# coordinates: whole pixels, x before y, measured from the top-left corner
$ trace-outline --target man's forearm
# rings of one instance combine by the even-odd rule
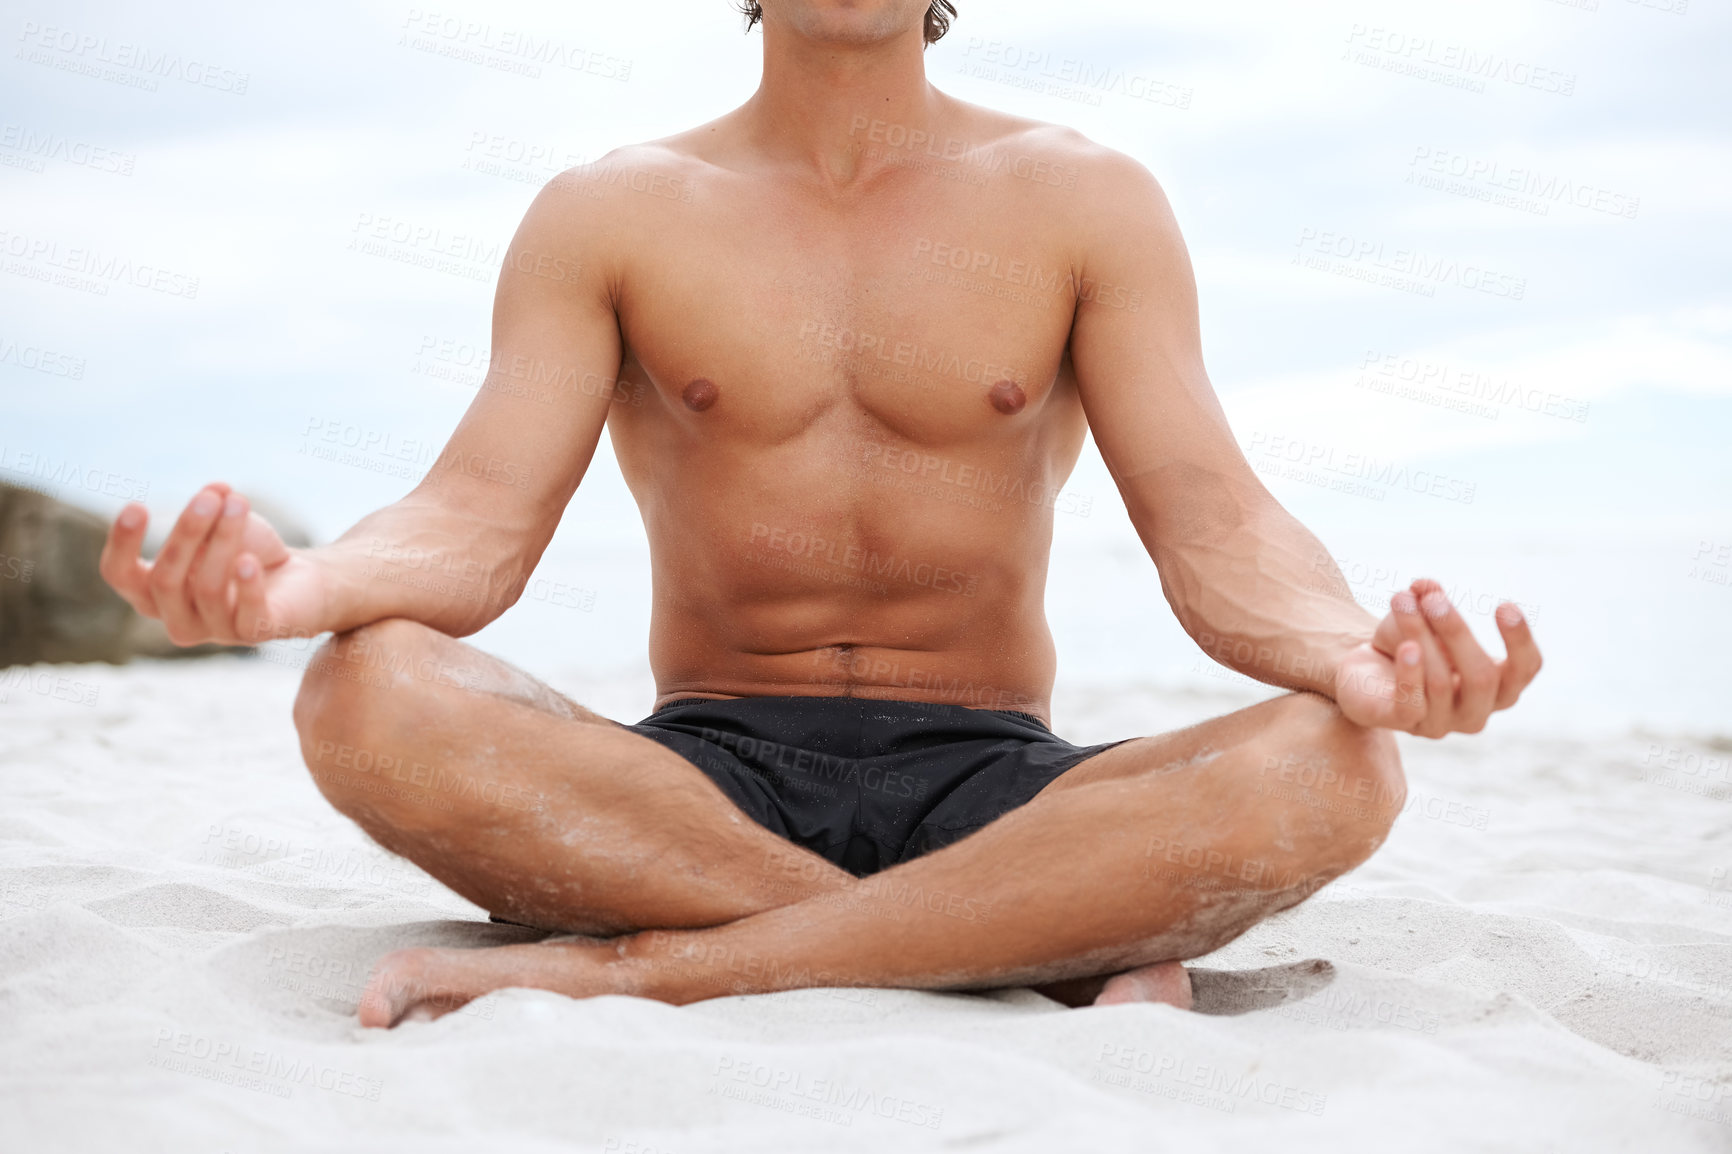
[[[1322,543],[1278,505],[1248,515],[1237,524],[1210,535],[1209,539],[1175,542],[1155,550],[1166,594],[1185,630],[1213,660],[1253,678],[1286,688],[1309,690],[1334,698],[1338,668],[1348,652],[1372,638],[1376,620],[1352,599],[1347,583]]]
[[[521,528],[501,525],[492,517],[458,511],[413,495],[364,518],[334,543],[309,552],[320,565],[329,584],[327,629],[340,632],[393,616],[415,620],[455,637],[477,632],[516,602],[536,558],[525,556],[521,545],[526,535]]]

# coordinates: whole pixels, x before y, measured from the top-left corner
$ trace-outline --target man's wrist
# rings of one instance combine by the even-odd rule
[[[1339,680],[1341,669],[1351,654],[1373,640],[1375,626],[1368,626],[1362,631],[1351,631],[1335,639],[1328,648],[1328,654],[1325,659],[1327,666],[1327,686],[1323,691],[1332,699],[1336,699],[1339,691]]]
[[[1363,631],[1353,630],[1323,637],[1288,638],[1277,641],[1199,630],[1193,637],[1207,655],[1219,663],[1255,679],[1287,688],[1307,690],[1335,698],[1339,670],[1349,654],[1373,638],[1373,629],[1368,625]]]

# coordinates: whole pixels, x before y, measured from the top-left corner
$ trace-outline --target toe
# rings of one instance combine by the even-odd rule
[[[389,1028],[420,1000],[415,993],[425,985],[420,979],[428,950],[399,950],[386,955],[377,963],[360,1000],[357,1013],[361,1026],[371,1028]]]
[[[1109,1005],[1148,1002],[1167,1004],[1188,1011],[1192,1005],[1192,994],[1189,975],[1179,962],[1162,962],[1118,974],[1108,980],[1095,1000],[1094,1005]]]

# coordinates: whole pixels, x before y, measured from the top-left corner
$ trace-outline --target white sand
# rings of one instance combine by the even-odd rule
[[[438,1022],[362,1032],[351,1017],[356,992],[376,954],[404,943],[508,940],[480,911],[375,848],[322,802],[300,765],[287,717],[296,674],[265,661],[183,664],[0,671],[0,972],[0,1151],[597,1150],[640,1153],[727,1150],[1303,1151],[1316,1150],[1708,1151],[1732,1149],[1732,804],[1724,767],[1647,782],[1643,763],[1655,745],[1726,758],[1702,742],[1642,734],[1602,745],[1492,735],[1407,746],[1413,805],[1372,864],[1197,965],[1200,1014],[1147,1006],[1071,1011],[1023,990],[988,998],[889,991],[806,991],[678,1008],[623,997],[575,1001],[531,990],[498,993]],[[1060,694],[1060,732],[1093,741],[1170,727],[1247,701],[1227,685],[1217,694]],[[621,718],[642,713],[648,684],[625,678],[560,687]]]

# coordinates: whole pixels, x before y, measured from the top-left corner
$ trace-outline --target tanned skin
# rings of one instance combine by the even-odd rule
[[[1165,196],[1146,169],[1072,131],[965,104],[934,89],[924,77],[923,0],[766,0],[762,87],[738,110],[682,135],[621,150],[550,182],[528,210],[499,276],[490,375],[437,464],[414,490],[325,548],[290,550],[228,485],[208,485],[185,509],[153,563],[141,561],[146,510],[131,505],[118,516],[102,560],[106,579],[182,644],[336,633],[309,667],[294,714],[308,764],[323,794],[377,840],[500,917],[577,936],[487,950],[400,950],[381,959],[358,1010],[367,1026],[438,1014],[503,986],[642,995],[670,1002],[815,985],[966,989],[1035,984],[1068,1003],[1190,999],[1182,960],[1208,953],[1366,859],[1385,838],[1406,794],[1392,734],[1478,733],[1540,670],[1540,653],[1515,605],[1495,614],[1508,657],[1488,657],[1435,581],[1416,581],[1378,622],[1356,605],[1323,545],[1273,500],[1242,457],[1203,368],[1193,270]],[[1055,500],[1091,431],[1184,628],[1217,661],[1293,694],[1177,733],[1131,741],[1081,763],[1020,808],[959,843],[861,880],[749,821],[685,760],[460,642],[516,601],[588,467],[605,425],[646,526],[653,562],[651,657],[659,704],[689,696],[840,695],[1019,710],[1049,719],[1056,651],[1042,610]]]

